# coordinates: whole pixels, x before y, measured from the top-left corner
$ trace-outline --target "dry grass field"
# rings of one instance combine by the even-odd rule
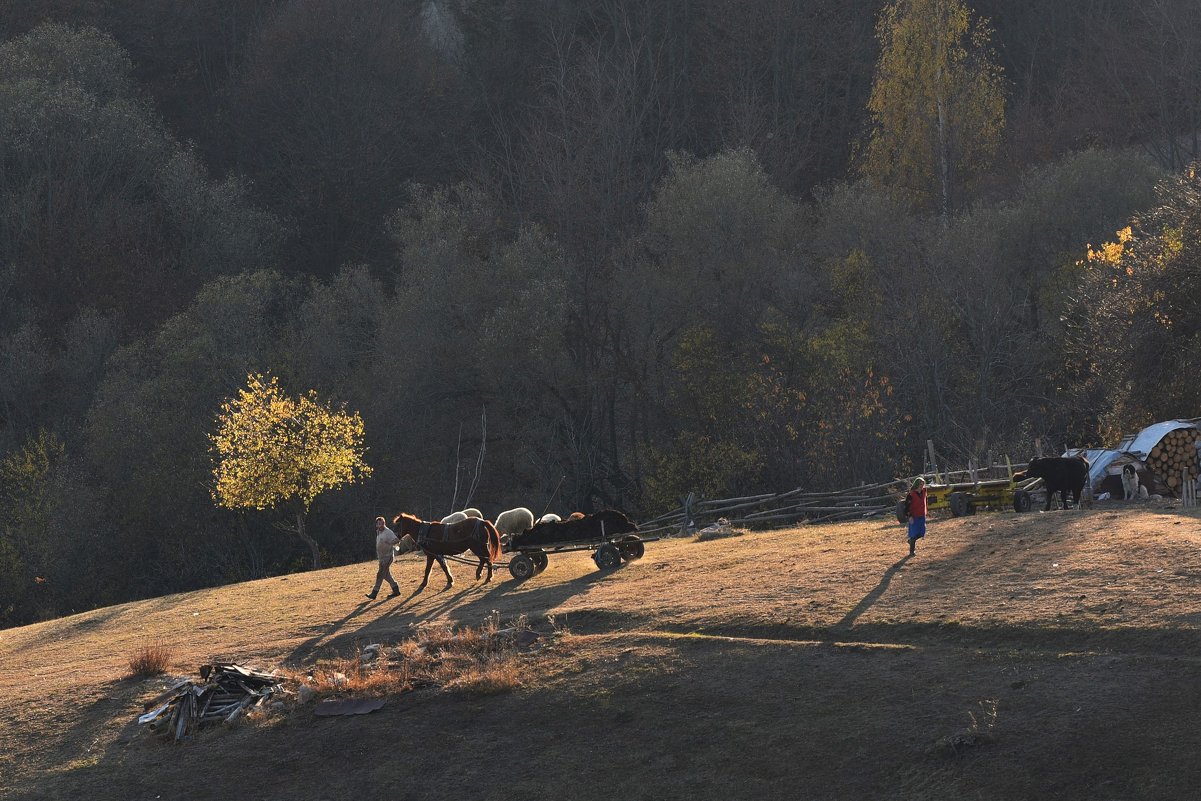
[[[1081,511],[992,515],[933,522],[915,557],[907,558],[903,530],[893,522],[823,525],[703,542],[679,539],[651,543],[644,559],[601,574],[583,554],[552,555],[547,571],[521,584],[500,570],[491,585],[474,584],[469,567],[455,564],[456,586],[441,592],[436,572],[424,594],[407,597],[419,579],[419,562],[407,556],[395,570],[405,595],[391,601],[364,602],[375,568],[369,563],[142,601],[0,633],[0,797],[15,799],[421,799],[871,799],[1194,799],[1201,785],[1201,518],[1165,504]],[[317,718],[309,705],[200,733],[178,746],[141,732],[131,722],[166,679],[128,678],[130,657],[149,642],[170,649],[170,674],[184,677],[215,658],[299,673],[374,641],[395,647],[430,625],[478,626],[499,614],[501,625],[524,616],[546,647],[512,657],[509,683],[436,682],[390,698],[383,710],[361,717]]]

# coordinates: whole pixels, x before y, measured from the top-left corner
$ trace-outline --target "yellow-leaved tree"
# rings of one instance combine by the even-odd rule
[[[865,175],[893,187],[920,206],[936,206],[945,224],[955,207],[957,190],[989,165],[1000,144],[1005,122],[1004,79],[989,42],[991,33],[986,20],[972,19],[972,10],[961,0],[894,0],[882,10],[877,29],[881,50],[868,105],[872,129],[859,169]]]
[[[306,531],[306,518],[312,502],[320,493],[369,476],[372,468],[364,462],[363,422],[360,416],[321,402],[313,390],[294,399],[285,395],[275,378],[253,373],[235,398],[225,401],[217,418],[218,430],[209,437],[214,461],[212,498],[219,506],[232,509],[290,507],[294,522],[276,526],[297,536],[311,549],[314,570],[321,567],[320,546]]]

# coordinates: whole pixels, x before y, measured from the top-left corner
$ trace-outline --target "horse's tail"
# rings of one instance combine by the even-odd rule
[[[491,522],[486,520],[482,520],[486,534],[486,542],[488,549],[490,562],[494,562],[498,561],[501,551],[501,545],[499,532]]]

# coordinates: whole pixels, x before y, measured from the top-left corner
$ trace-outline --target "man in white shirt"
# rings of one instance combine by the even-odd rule
[[[378,562],[378,571],[373,589],[366,597],[373,600],[376,598],[382,583],[386,578],[392,589],[392,593],[386,598],[392,598],[400,595],[400,589],[390,573],[390,567],[394,560],[395,548],[399,541],[398,536],[391,529],[387,527],[385,518],[377,517],[375,522],[377,535],[376,543]]]

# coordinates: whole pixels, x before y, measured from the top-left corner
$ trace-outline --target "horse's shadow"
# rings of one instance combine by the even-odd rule
[[[491,584],[485,585],[473,581],[460,588],[461,579],[457,579],[454,587],[434,590],[428,586],[423,592],[414,591],[394,601],[383,601],[394,605],[374,619],[351,631],[342,631],[344,624],[367,608],[369,604],[361,604],[351,613],[295,648],[287,658],[291,664],[300,664],[311,659],[320,651],[344,653],[357,641],[397,641],[409,635],[411,626],[445,616],[448,622],[457,625],[479,625],[489,613],[497,612],[505,619],[525,614],[530,619],[546,613],[623,568],[612,571],[595,571],[552,585],[530,588],[536,577],[524,581],[502,580],[499,569]]]
[[[296,647],[285,661],[294,663],[313,653],[320,647],[328,643],[327,638],[334,639],[340,639],[338,633],[346,623],[365,612],[372,602],[362,598],[350,611],[341,618],[326,625],[315,635]]]

